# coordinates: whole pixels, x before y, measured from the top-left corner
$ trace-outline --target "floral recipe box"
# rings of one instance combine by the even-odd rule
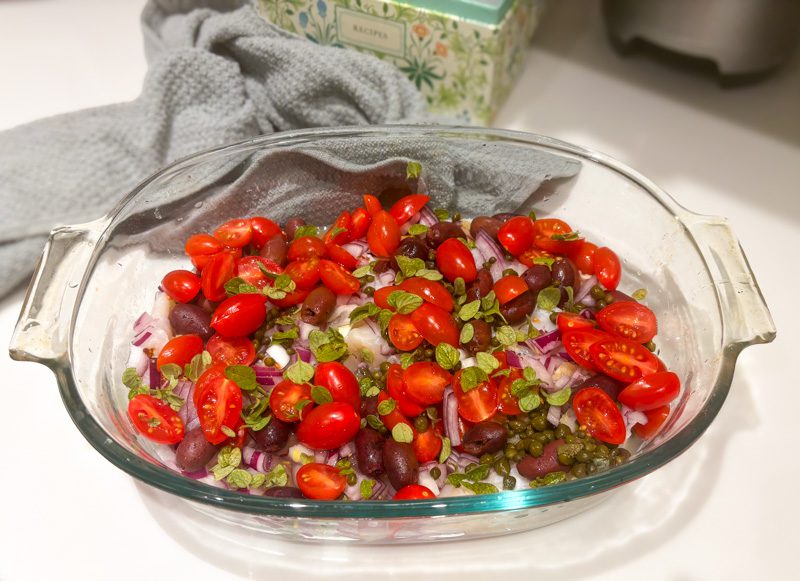
[[[542,2],[538,0],[424,0],[401,3],[388,0],[258,0],[262,16],[279,26],[319,44],[353,48],[371,53],[394,64],[407,75],[425,97],[431,112],[453,116],[466,123],[489,124],[509,93],[521,70],[526,46],[538,23]]]

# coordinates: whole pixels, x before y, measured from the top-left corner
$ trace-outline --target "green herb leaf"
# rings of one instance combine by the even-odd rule
[[[393,398],[388,398],[378,404],[377,409],[379,416],[385,416],[389,414],[396,408],[397,402]]]
[[[310,400],[306,399],[301,399],[296,403],[294,407],[297,412],[299,417],[302,418],[302,412],[305,407],[312,403]]]
[[[361,481],[359,486],[359,490],[362,500],[368,500],[372,497],[375,481],[371,479],[365,479]]]
[[[460,379],[461,387],[464,392],[467,392],[475,388],[488,379],[486,372],[478,367],[469,367],[462,370]]]
[[[284,372],[284,377],[293,382],[299,384],[309,383],[314,375],[314,369],[310,364],[298,359],[295,363],[288,367]]]
[[[235,469],[227,476],[226,482],[233,488],[237,489],[248,488],[252,482],[252,475],[248,471],[241,469]]]
[[[418,271],[425,268],[425,264],[423,260],[419,258],[412,258],[402,255],[397,255],[395,258],[399,268],[404,277],[413,277],[416,273]]]
[[[538,393],[530,392],[519,399],[519,408],[524,412],[529,412],[537,408],[541,405],[541,399]]]
[[[199,377],[211,366],[212,360],[210,353],[207,351],[203,351],[203,352],[194,356],[190,362],[184,367],[184,374],[186,378],[195,383]]]
[[[403,291],[394,291],[387,297],[387,302],[396,309],[397,313],[404,314],[409,314],[421,306],[423,302],[422,298],[414,294]]]
[[[459,309],[458,316],[462,321],[467,321],[474,318],[478,313],[480,309],[481,305],[481,300],[475,300],[465,304]]]
[[[368,302],[353,309],[349,316],[351,325],[355,325],[361,321],[369,317],[373,317],[382,311],[374,302]]]
[[[634,291],[631,296],[637,301],[640,301],[644,300],[647,296],[647,291],[645,288],[641,288]]]
[[[233,466],[222,466],[216,465],[212,468],[212,472],[214,476],[215,480],[219,481],[223,479],[229,475],[236,468]]]
[[[372,265],[368,264],[357,268],[353,271],[352,275],[357,278],[362,278],[371,274],[372,274]]]
[[[318,237],[318,230],[317,226],[313,225],[302,225],[295,230],[294,239],[295,240],[302,237],[309,236],[314,237]]]
[[[454,289],[454,295],[464,295],[466,292],[466,287],[464,279],[461,277],[457,277],[453,283]]]
[[[266,481],[266,475],[261,473],[257,473],[255,474],[251,474],[252,479],[249,487],[254,489],[263,487]]]
[[[422,167],[420,163],[416,161],[408,161],[406,171],[407,175],[407,179],[414,179],[419,177]]]
[[[244,391],[251,391],[257,388],[256,375],[254,369],[248,366],[242,365],[230,365],[225,370],[225,374],[226,378],[234,382]]]
[[[566,387],[554,393],[545,394],[545,398],[547,402],[551,405],[558,406],[562,406],[568,402],[571,394],[571,387]]]
[[[220,429],[224,434],[230,438],[235,438],[237,435],[235,431],[234,431],[230,428],[228,426],[222,425]]]
[[[566,473],[562,471],[555,471],[547,474],[530,482],[530,488],[537,488],[543,486],[548,486],[560,483],[566,479]]]
[[[411,353],[402,353],[400,356],[400,364],[403,369],[407,369],[410,365],[414,363],[414,355]]]
[[[523,377],[529,382],[537,382],[538,380],[536,372],[533,368],[528,367],[523,369]]]
[[[553,287],[547,287],[539,292],[537,299],[537,305],[540,309],[551,312],[557,307],[561,297],[561,292],[559,288]]]
[[[475,482],[482,480],[488,477],[490,469],[490,466],[487,464],[481,464],[465,472],[466,479]]]
[[[348,230],[344,228],[339,226],[334,226],[329,232],[330,236],[330,240],[334,240],[339,234],[346,233]]]
[[[136,368],[130,367],[126,368],[122,375],[122,380],[123,384],[130,389],[136,389],[142,387],[143,383],[141,378],[138,374]]]
[[[444,463],[449,457],[451,453],[451,440],[447,437],[442,437],[442,447],[439,455],[438,460],[440,464]]]
[[[552,234],[551,237],[552,240],[561,241],[573,241],[577,240],[581,238],[580,231],[570,231],[572,232],[564,233]]]
[[[511,394],[515,397],[520,398],[527,394],[530,390],[530,383],[525,380],[520,378],[515,380],[512,382],[509,390]]]
[[[426,234],[429,228],[425,225],[421,224],[414,224],[409,227],[408,232],[410,235],[415,236]]]
[[[366,416],[367,423],[372,429],[379,430],[385,426],[378,416],[371,414]]]
[[[259,431],[263,429],[268,425],[273,416],[269,415],[258,418],[251,418],[249,417],[245,419],[245,425],[251,430],[255,432]]]
[[[331,328],[324,332],[317,330],[313,330],[309,336],[309,347],[319,363],[338,360],[348,354],[347,344],[344,341],[343,336],[335,329]]]
[[[534,257],[532,261],[535,265],[536,264],[544,265],[551,269],[555,259],[551,257]]]
[[[464,487],[470,490],[477,495],[498,493],[499,491],[497,487],[492,484],[483,482],[471,482],[465,481],[461,483]]]
[[[460,333],[459,342],[462,344],[467,344],[474,336],[474,326],[470,323],[466,323],[462,328]]]
[[[238,447],[232,446],[226,446],[219,451],[217,458],[217,464],[212,468],[212,472],[216,480],[221,480],[227,476],[240,465],[242,460],[241,451]]]
[[[460,355],[457,349],[442,341],[435,349],[435,354],[436,362],[443,368],[447,370],[453,370],[460,361]]]
[[[382,333],[386,333],[388,330],[388,326],[390,321],[394,314],[391,310],[387,309],[382,309],[377,316],[377,321],[381,329]]]
[[[484,352],[479,352],[476,354],[477,366],[484,371],[487,375],[491,374],[494,370],[498,368],[500,364],[496,357],[490,353]]]
[[[433,281],[438,281],[443,279],[443,275],[437,270],[424,268],[417,271],[415,276],[428,280]]]
[[[278,464],[266,474],[266,483],[268,487],[279,486],[286,486],[288,482],[288,474],[284,464]]]
[[[438,413],[437,408],[433,406],[430,406],[426,408],[425,413],[428,418],[435,421],[438,417]]]
[[[448,210],[442,208],[438,208],[433,210],[433,211],[437,218],[441,221],[445,221],[449,219],[450,218],[450,214]]]
[[[505,325],[498,328],[495,335],[496,339],[500,342],[501,345],[508,347],[517,343],[517,336],[515,331],[511,326]]]
[[[290,345],[295,340],[299,337],[299,332],[298,327],[294,326],[289,329],[285,331],[279,331],[274,333],[271,337],[271,343],[274,344],[283,345],[281,346]]]
[[[170,379],[176,379],[180,377],[182,373],[182,369],[179,365],[172,363],[166,364],[161,367],[160,371],[165,378]]]
[[[315,385],[311,389],[311,395],[312,399],[316,404],[321,405],[327,403],[333,402],[333,398],[329,390],[322,386]]]
[[[392,437],[396,442],[405,443],[411,443],[413,439],[413,432],[412,428],[408,425],[402,422],[397,424],[393,427],[391,431]]]
[[[226,282],[224,285],[224,289],[229,296],[233,296],[239,294],[260,294],[261,292],[258,288],[239,277],[234,277]]]

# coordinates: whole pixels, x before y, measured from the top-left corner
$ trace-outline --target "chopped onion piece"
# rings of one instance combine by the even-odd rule
[[[281,369],[285,368],[289,364],[290,360],[290,356],[287,352],[285,348],[280,345],[271,345],[267,348],[266,352],[276,363],[276,365]]]

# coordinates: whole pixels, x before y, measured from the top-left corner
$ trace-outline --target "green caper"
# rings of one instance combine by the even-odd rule
[[[431,477],[435,480],[439,479],[441,475],[441,469],[437,466],[435,466],[430,469],[429,473]]]
[[[536,440],[532,440],[528,446],[527,450],[530,455],[536,457],[540,457],[543,452],[543,444]]]
[[[591,297],[595,299],[596,301],[604,299],[605,295],[605,291],[598,283],[591,288],[590,293]]]
[[[461,216],[460,212],[454,212],[452,219],[453,222],[458,222],[461,220]]]
[[[509,268],[502,271],[502,277],[518,275],[517,274],[517,272],[513,269]]]
[[[494,461],[494,457],[492,454],[486,453],[482,455],[481,455],[479,459],[479,461],[481,465],[491,465]]]
[[[522,423],[518,420],[515,419],[508,422],[508,427],[512,432],[517,433],[521,431],[524,427]]]
[[[508,475],[503,478],[503,490],[513,490],[516,485],[516,478],[512,476]]]
[[[649,351],[654,352],[656,349],[656,344],[651,340],[644,344],[644,347],[648,349]]]
[[[605,445],[599,444],[596,448],[593,455],[597,458],[609,459],[610,455],[609,449]]]
[[[375,370],[372,374],[373,379],[377,380],[381,380],[382,378],[382,376],[379,370]]]
[[[501,475],[504,476],[508,475],[510,471],[510,463],[508,458],[504,457],[496,460],[493,466],[496,472]]]
[[[575,459],[571,456],[566,454],[559,453],[558,456],[558,462],[563,465],[567,466],[571,466],[575,463]]]
[[[516,450],[511,446],[507,446],[504,451],[504,454],[505,458],[509,460],[513,460],[516,454]]]
[[[571,431],[567,425],[563,424],[559,424],[555,430],[555,435],[556,439],[564,439],[568,436],[571,435]]]
[[[582,463],[578,463],[572,466],[571,472],[575,477],[580,478],[586,476],[587,468],[586,464]]]
[[[534,433],[534,432],[533,428],[529,425],[527,426],[526,426],[522,433],[523,436],[527,437],[531,437]]]
[[[293,355],[297,352],[296,351],[293,347],[290,347],[286,348],[286,353],[290,355]]]
[[[570,443],[570,444],[579,442],[580,441],[578,437],[573,434],[569,434],[563,437],[566,443]]]
[[[368,296],[374,296],[375,291],[374,287],[368,286],[363,288],[362,292]]]
[[[392,364],[387,361],[384,361],[380,366],[380,370],[383,374],[387,373]]]
[[[422,433],[427,431],[429,424],[428,419],[425,414],[421,414],[415,418],[414,423],[414,427],[418,433]]]
[[[552,429],[548,429],[542,432],[547,438],[549,443],[555,439],[555,435],[553,430]]]
[[[591,455],[585,450],[581,450],[575,454],[575,458],[578,462],[583,463],[589,462],[591,459]]]
[[[614,296],[611,292],[606,292],[603,298],[604,299],[606,303],[610,304],[614,302]]]
[[[543,444],[545,444],[549,442],[548,438],[544,432],[540,432],[533,435],[533,439]]]
[[[516,452],[514,459],[514,461],[518,463],[519,462],[524,459],[526,455],[526,451],[524,450],[520,450]]]
[[[549,316],[551,323],[555,324],[557,323],[558,313],[556,312],[552,312]]]
[[[584,448],[587,452],[592,453],[596,450],[596,445],[593,441],[589,440],[591,441],[586,441],[584,444]]]
[[[351,486],[356,484],[357,482],[357,475],[354,473],[352,473],[347,475],[346,480],[347,484]]]
[[[534,429],[539,432],[542,432],[547,429],[547,421],[544,415],[539,414],[533,417],[531,421],[531,424]]]
[[[597,309],[600,310],[601,310],[607,306],[609,304],[604,300],[598,300],[596,304]]]

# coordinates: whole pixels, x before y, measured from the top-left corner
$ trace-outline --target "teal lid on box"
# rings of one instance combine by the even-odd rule
[[[444,14],[453,15],[461,18],[494,25],[501,22],[514,0],[401,0],[400,3]]]

